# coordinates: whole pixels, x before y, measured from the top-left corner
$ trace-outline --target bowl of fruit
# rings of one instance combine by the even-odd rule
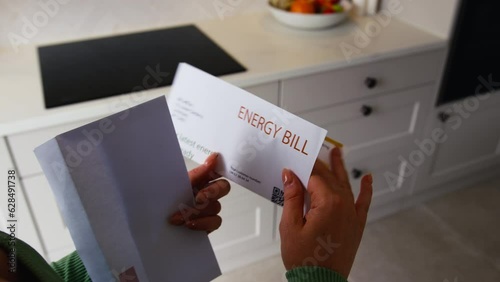
[[[286,25],[298,28],[307,29],[317,29],[330,27],[339,24],[347,18],[347,15],[352,6],[350,2],[346,0],[269,0],[269,8],[274,17],[280,22]]]

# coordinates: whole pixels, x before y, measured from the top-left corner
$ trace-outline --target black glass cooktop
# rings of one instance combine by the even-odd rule
[[[137,91],[171,85],[179,62],[186,62],[211,74],[217,76],[245,71],[246,69],[197,28],[192,25],[180,27],[70,43],[40,47],[38,49],[46,109],[50,108]]]

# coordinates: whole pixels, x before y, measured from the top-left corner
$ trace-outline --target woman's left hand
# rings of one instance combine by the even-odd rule
[[[214,172],[218,157],[218,153],[213,153],[206,159],[205,163],[189,171],[189,176],[195,195],[195,206],[184,209],[173,214],[169,219],[170,224],[178,226],[185,226],[191,229],[205,231],[209,233],[221,227],[222,219],[218,214],[221,210],[221,206],[219,199],[228,194],[230,190],[230,185],[228,181],[224,179],[217,179],[221,176]]]

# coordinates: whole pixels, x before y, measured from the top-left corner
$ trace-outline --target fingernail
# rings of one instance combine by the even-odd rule
[[[219,153],[212,153],[206,160],[204,164],[207,166],[211,165],[212,163],[216,161],[219,155]]]
[[[184,224],[184,219],[181,214],[174,214],[170,219],[170,221],[169,219],[170,224],[179,226],[180,225]]]
[[[288,169],[284,168],[282,172],[282,179],[284,187],[288,186],[292,184],[293,180],[292,172]]]
[[[197,224],[193,221],[190,221],[186,222],[185,226],[190,229],[195,229],[196,225]]]
[[[367,179],[371,185],[373,182],[373,177],[371,173],[367,175]]]
[[[202,197],[198,197],[200,196],[195,197],[195,204],[200,205],[205,203],[207,199],[206,198],[206,194],[201,191],[199,192],[202,193],[204,195],[205,199]]]
[[[214,193],[212,188],[206,188],[206,189],[202,191],[202,192],[207,200],[210,200],[213,196]]]

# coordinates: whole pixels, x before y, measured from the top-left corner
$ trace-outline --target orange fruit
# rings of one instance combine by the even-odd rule
[[[291,5],[290,10],[291,12],[298,13],[307,13],[305,14],[315,13],[315,10],[314,1],[310,0],[295,0]]]

